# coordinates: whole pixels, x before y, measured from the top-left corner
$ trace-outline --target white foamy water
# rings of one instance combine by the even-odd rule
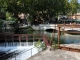
[[[15,43],[12,45],[10,45],[11,43],[8,44],[8,43],[1,45],[0,46],[0,52],[6,52],[6,54],[13,53],[11,52],[20,53],[18,54],[13,56],[7,59],[10,60],[25,60],[37,53],[38,53],[38,50],[35,46],[34,48],[34,43],[30,42],[32,43],[28,42],[30,43],[26,42],[28,43],[21,43],[17,44]]]

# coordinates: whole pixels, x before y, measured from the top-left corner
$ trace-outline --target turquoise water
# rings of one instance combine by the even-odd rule
[[[80,43],[80,35],[72,35],[64,33],[66,34],[62,35],[61,34],[61,39],[62,39],[68,44]]]

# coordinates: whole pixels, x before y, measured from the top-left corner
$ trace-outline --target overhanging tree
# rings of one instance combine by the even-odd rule
[[[6,11],[10,12],[13,16],[14,17],[18,18],[18,14],[21,13],[26,13],[24,14],[28,13],[31,14],[29,15],[33,17],[34,15],[38,15],[38,16],[43,18],[45,21],[47,17],[48,19],[51,15],[51,18],[53,16],[57,16],[57,18],[59,14],[66,14],[70,12],[73,14],[76,13],[77,8],[78,4],[77,0],[70,0],[70,2],[67,0],[0,0],[0,5],[1,7],[5,7]]]

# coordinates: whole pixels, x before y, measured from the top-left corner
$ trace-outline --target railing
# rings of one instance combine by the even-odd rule
[[[24,53],[26,54],[28,52],[29,52],[28,56],[28,57],[26,55],[22,58],[24,58],[23,60],[25,59],[26,60],[26,59],[34,55],[33,53],[33,49],[36,47],[34,47],[28,50],[16,51],[9,53],[5,54],[1,56],[0,57],[1,60],[12,60],[10,59],[15,60],[21,60],[20,56],[21,58],[21,54],[25,54]],[[38,50],[38,52],[39,52],[39,51]],[[30,53],[30,52],[31,52],[32,53]],[[29,55],[30,54],[30,56]],[[25,57],[26,57],[26,58],[25,58]]]
[[[2,36],[0,40],[1,41],[2,40],[3,42],[3,39],[6,43],[8,41],[12,42],[16,41],[20,42],[24,40],[27,42],[27,41],[32,40],[41,40],[45,41],[45,44],[48,45],[49,45],[49,43],[45,35],[32,34],[2,34],[4,35],[0,34],[0,36]],[[3,37],[5,38],[2,38]],[[5,45],[6,47],[6,44]]]
[[[36,34],[38,35],[26,34],[3,34],[3,38],[4,37],[2,40],[4,39],[5,41],[4,45],[3,42],[1,45],[6,47],[9,46],[13,46],[14,43],[13,43],[15,39],[20,41],[18,42],[21,43],[21,41],[25,39],[27,43],[29,40],[33,40],[33,41],[37,39],[38,40],[43,40],[46,46],[50,45],[49,44],[48,40],[47,40],[45,35],[40,35]],[[34,48],[30,48],[32,49],[20,51],[16,50],[17,51],[6,53],[4,56],[4,54],[0,56],[0,59],[3,60],[12,60],[10,59],[15,60],[22,60],[18,58],[22,57],[20,56],[21,54],[25,55],[24,58],[26,57],[27,60],[27,56],[24,54],[30,54],[29,58],[30,57],[33,55],[33,52],[32,52]],[[11,41],[12,43],[7,44],[7,42],[6,44],[7,40]],[[32,53],[26,53],[30,51]],[[21,45],[20,43],[19,45]],[[0,34],[0,36],[1,36],[1,35]],[[15,37],[14,38],[14,36],[15,36]],[[17,38],[16,39],[16,37],[17,37]],[[25,37],[25,38],[24,39],[24,37]],[[23,60],[24,60],[24,59],[23,58]]]

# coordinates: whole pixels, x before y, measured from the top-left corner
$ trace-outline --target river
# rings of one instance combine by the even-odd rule
[[[10,55],[10,58],[8,58],[8,60],[25,60],[35,54],[38,53],[38,51],[37,48],[34,48],[35,46],[34,45],[35,42],[34,41],[33,42],[24,42],[24,43],[23,42],[17,42],[17,43],[15,43],[13,45],[11,45],[12,43],[9,43],[9,44],[6,43],[6,46],[5,46],[5,43],[2,43],[2,44],[0,43],[0,58],[1,58],[1,56],[3,56],[2,60],[5,60],[3,59],[4,57],[3,55],[7,56],[5,54],[7,54]],[[60,40],[65,41],[63,42],[64,45],[64,42],[65,42],[65,44],[74,44],[74,43],[80,43],[80,35],[71,35],[71,34],[63,33],[60,35]],[[26,31],[26,30],[20,30],[19,32],[17,32],[19,34],[20,33],[20,34],[23,34],[24,33],[24,34],[44,34],[50,37],[52,37],[55,38],[57,40],[58,33],[56,32],[56,33],[55,32],[47,32],[47,31]],[[22,52],[21,54],[20,52]],[[15,56],[14,54],[16,54]],[[13,46],[13,45],[15,45]],[[1,54],[3,54],[1,55]],[[27,52],[28,51],[28,52]],[[11,55],[10,55],[11,54]],[[9,57],[9,56],[8,56]],[[26,58],[25,58],[26,57]]]

